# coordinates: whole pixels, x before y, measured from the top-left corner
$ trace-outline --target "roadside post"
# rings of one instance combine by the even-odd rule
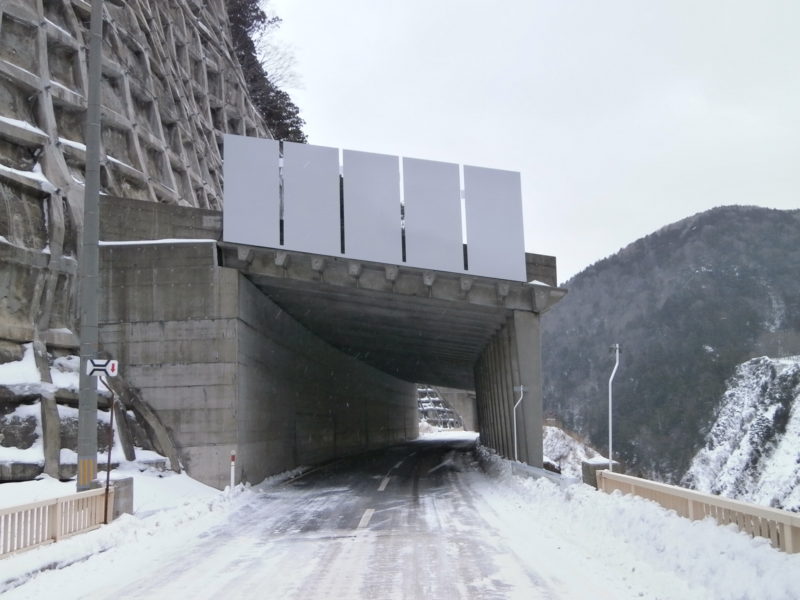
[[[111,455],[113,447],[114,437],[114,414],[115,394],[104,378],[107,377],[115,377],[118,373],[118,361],[114,360],[90,359],[87,365],[87,369],[89,375],[97,376],[102,384],[111,393],[110,408],[110,427],[108,443],[107,474],[106,480],[105,495],[104,524],[108,524],[109,504],[110,473],[111,469]]]
[[[229,492],[232,496],[235,483],[235,472],[236,458],[236,454],[235,450],[231,450],[230,457],[231,455],[230,464],[230,485]]]

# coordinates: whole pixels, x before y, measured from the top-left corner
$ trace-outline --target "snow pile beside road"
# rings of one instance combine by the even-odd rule
[[[0,580],[0,594],[18,587],[42,571],[60,570],[94,555],[115,549],[118,563],[123,564],[141,554],[143,547],[152,547],[152,555],[164,552],[167,547],[179,547],[207,534],[208,530],[221,525],[233,511],[252,501],[256,495],[306,471],[308,467],[300,467],[268,478],[256,486],[238,485],[231,495],[227,489],[222,492],[193,479],[184,473],[164,472],[153,469],[142,470],[133,463],[127,463],[112,471],[112,480],[131,476],[134,480],[134,515],[124,515],[112,523],[99,529],[3,559]],[[64,482],[45,476],[38,480],[0,485],[0,508],[69,495],[75,493],[75,481]],[[117,577],[112,570],[100,577],[113,582]]]
[[[111,524],[90,532],[3,559],[0,580],[0,595],[20,585],[41,571],[63,568],[109,549],[128,546],[135,552],[142,551],[133,542],[149,538],[156,540],[191,538],[222,521],[231,508],[242,503],[252,491],[239,485],[232,496],[203,484],[183,474],[150,470],[142,472],[129,465],[129,469],[112,471],[113,478],[121,476],[134,478],[134,515],[124,515]],[[75,482],[61,482],[45,476],[42,480],[0,485],[0,506],[11,506],[75,493]]]
[[[509,514],[504,530],[514,546],[557,574],[562,571],[559,553],[539,552],[538,547],[552,547],[548,541],[555,540],[556,546],[566,550],[567,545],[556,540],[578,542],[587,557],[584,572],[560,573],[565,579],[602,577],[606,568],[618,574],[634,596],[640,589],[642,597],[654,598],[673,597],[706,599],[711,598],[732,598],[774,600],[797,600],[800,587],[800,554],[789,555],[773,549],[765,538],[752,538],[732,526],[721,527],[712,520],[692,521],[682,518],[653,502],[637,497],[601,493],[584,484],[560,487],[545,479],[520,478],[511,475],[506,461],[482,449],[482,462],[490,464],[489,473],[504,484],[481,488],[481,493],[494,508],[501,521]],[[679,590],[666,574],[676,575],[686,586],[686,590]]]

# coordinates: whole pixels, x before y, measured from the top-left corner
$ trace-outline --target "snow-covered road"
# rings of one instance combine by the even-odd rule
[[[167,517],[143,530],[130,518],[128,536],[110,549],[65,568],[44,572],[5,594],[7,598],[238,598],[313,599],[584,598],[771,598],[793,598],[793,573],[800,573],[800,558],[782,555],[760,543],[709,522],[688,522],[642,500],[603,495],[581,485],[562,489],[547,481],[520,480],[507,474],[507,461],[488,459],[495,472],[487,475],[476,464],[473,438],[462,436],[449,439],[423,440],[341,462],[288,483],[264,485],[242,491],[225,506],[186,520]]]

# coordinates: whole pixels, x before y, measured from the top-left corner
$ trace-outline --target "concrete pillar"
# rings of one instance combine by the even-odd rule
[[[505,444],[507,456],[514,458],[514,451],[513,408],[516,401],[516,395],[513,389],[512,361],[513,349],[511,342],[510,332],[510,328],[507,324],[501,332],[499,339],[501,352],[500,356],[502,361],[500,367],[499,374],[502,379],[502,387],[504,391],[503,404],[503,425]]]
[[[514,387],[524,385],[527,391],[517,412],[518,460],[540,468],[543,463],[542,432],[543,421],[539,316],[534,313],[515,310],[502,329],[496,333],[481,354],[475,368],[477,403],[483,443],[509,458],[514,457],[514,442],[513,406],[520,394],[514,391]]]
[[[492,447],[496,449],[500,454],[504,452],[503,448],[500,413],[500,405],[501,391],[497,377],[497,372],[498,362],[496,356],[496,335],[489,346],[487,352],[487,370],[488,368],[487,380],[489,384],[490,390],[492,433]]]
[[[538,314],[521,311],[513,311],[513,323],[516,355],[519,367],[520,382],[527,390],[519,410],[522,414],[518,418],[520,426],[520,444],[519,459],[533,466],[543,467],[543,441],[542,436],[543,418],[541,364],[540,326]]]
[[[482,441],[486,445],[486,433],[490,426],[490,419],[487,412],[486,399],[487,395],[486,390],[486,384],[485,365],[484,361],[479,360],[475,369],[476,401],[476,408],[478,416],[478,421],[476,431],[481,432]]]
[[[60,451],[61,447],[60,428],[60,419],[56,401],[54,396],[50,395],[44,395],[41,400],[41,417],[43,433],[44,467],[44,472],[52,477],[59,478]]]
[[[498,375],[497,342],[498,332],[491,344],[489,350],[489,380],[492,391],[492,395],[493,447],[505,456],[501,410],[502,396],[503,392],[502,387],[502,383]]]

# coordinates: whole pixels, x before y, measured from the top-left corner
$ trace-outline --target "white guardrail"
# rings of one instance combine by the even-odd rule
[[[626,494],[632,494],[652,500],[683,517],[696,520],[712,517],[721,525],[733,523],[741,530],[753,536],[759,536],[769,539],[773,547],[788,553],[800,553],[800,515],[786,511],[720,497],[678,487],[602,470],[597,472],[598,489],[608,493],[618,490]]]
[[[0,509],[0,558],[97,528],[104,522],[105,512],[105,489],[97,489],[77,493],[73,495],[8,508]],[[109,491],[109,511],[113,504],[113,487]]]

